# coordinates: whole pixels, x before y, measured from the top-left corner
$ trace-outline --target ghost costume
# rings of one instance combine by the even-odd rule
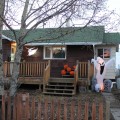
[[[109,66],[110,67],[115,60],[114,58],[109,60],[109,61],[105,63],[103,59],[101,57],[97,57],[97,60],[93,59],[91,61],[92,64],[93,62],[96,69],[96,74],[97,84],[95,86],[95,91],[98,92],[101,90],[101,91],[104,90],[104,86],[103,81],[105,76],[106,70]]]

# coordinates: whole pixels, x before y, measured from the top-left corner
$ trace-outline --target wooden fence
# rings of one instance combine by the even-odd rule
[[[13,102],[11,105],[11,101],[12,101],[10,97],[7,97],[3,96],[2,99],[2,108],[1,106],[2,115],[1,113],[2,120],[109,120],[109,106],[108,104],[104,104],[102,101],[97,103],[98,102],[89,102],[88,100],[84,101],[85,102],[75,99],[77,100],[71,100],[71,102],[69,98],[64,98],[64,100],[59,99],[57,98],[54,99],[46,97],[45,99],[39,97],[37,98],[28,96],[30,95],[28,94],[19,94],[15,96],[13,100]]]

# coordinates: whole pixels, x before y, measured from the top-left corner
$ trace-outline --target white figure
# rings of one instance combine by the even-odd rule
[[[36,53],[38,49],[39,48],[34,49],[36,48],[25,48],[28,49],[28,56],[30,56]]]
[[[97,60],[93,59],[92,58],[91,63],[94,63],[94,65],[97,71],[96,75],[97,83],[95,86],[95,91],[98,92],[101,90],[102,92],[104,89],[103,81],[105,76],[106,70],[106,69],[112,65],[114,63],[115,59],[115,58],[110,59],[109,61],[105,63],[103,59],[101,57],[97,57]]]

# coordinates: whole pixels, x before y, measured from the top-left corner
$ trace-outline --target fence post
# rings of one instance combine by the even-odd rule
[[[28,120],[29,119],[30,111],[29,101],[30,97],[29,99],[29,93],[26,93],[28,94],[24,94],[26,95],[25,98],[25,112],[24,110],[25,114],[25,120]]]
[[[103,102],[102,102],[100,103],[99,104],[99,120],[103,120]]]
[[[81,120],[81,104],[79,100],[78,105],[78,120]]]
[[[2,120],[5,120],[5,96],[3,94],[2,99]]]
[[[32,101],[31,114],[31,120],[34,120],[35,118],[35,99],[36,98],[32,97]]]
[[[42,105],[40,98],[38,101],[38,120],[42,119],[41,118],[41,103]]]
[[[11,101],[11,97],[9,96],[7,96],[7,120],[11,120],[11,106],[12,108],[11,103],[12,105]]]
[[[45,110],[44,114],[45,112],[45,120],[47,120],[48,116],[48,99],[46,97],[45,101],[45,105],[44,103],[45,107],[44,111]]]
[[[64,120],[67,120],[67,102],[65,98],[64,107]]]
[[[89,101],[85,102],[85,120],[88,120],[88,102]]]
[[[57,105],[58,106],[57,113],[57,120],[60,120],[61,108],[61,101],[59,99]]]
[[[16,100],[17,104],[17,120],[21,120],[22,118],[22,111],[21,107],[22,109],[21,102],[21,94],[17,94],[17,102]]]
[[[106,120],[110,120],[110,101],[106,101]]]
[[[13,120],[16,120],[17,118],[17,111],[16,113],[17,109],[17,97],[15,95],[13,102]]]
[[[71,120],[74,120],[74,114],[75,104],[73,100],[71,103]]]
[[[55,119],[54,118],[54,99],[52,99],[51,106],[51,120]]]
[[[96,120],[96,106],[95,102],[93,102],[92,107],[92,120]]]

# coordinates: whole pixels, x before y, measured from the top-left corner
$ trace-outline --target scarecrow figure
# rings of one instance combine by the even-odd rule
[[[106,69],[112,65],[115,60],[114,58],[110,59],[109,61],[105,63],[105,62],[101,57],[97,57],[97,60],[93,59],[91,61],[92,64],[93,62],[96,69],[96,79],[97,81],[95,87],[95,91],[97,92],[105,90],[104,89],[104,85],[103,81],[105,76],[106,70]]]

